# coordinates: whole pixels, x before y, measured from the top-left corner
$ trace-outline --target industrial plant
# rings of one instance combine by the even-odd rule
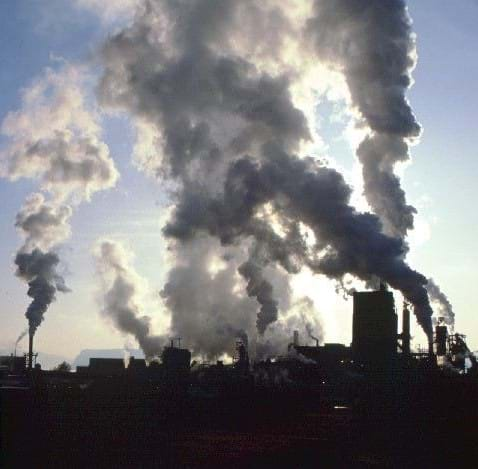
[[[137,459],[156,467],[222,467],[224,461],[241,464],[260,455],[265,462],[278,448],[267,439],[285,424],[298,433],[294,438],[282,436],[288,458],[294,452],[296,443],[307,446],[301,456],[323,451],[324,430],[332,440],[332,445],[326,452],[325,460],[336,463],[339,440],[335,432],[345,424],[353,445],[365,427],[371,435],[387,422],[393,429],[434,422],[443,425],[445,416],[459,415],[463,418],[474,418],[476,411],[463,404],[475,398],[478,387],[478,369],[475,357],[466,344],[465,336],[451,331],[442,320],[436,321],[433,338],[426,349],[411,350],[410,307],[405,301],[398,315],[393,295],[383,283],[377,291],[353,292],[353,336],[351,345],[331,343],[304,345],[298,331],[291,331],[291,341],[283,354],[263,360],[250,360],[246,339],[231,337],[235,341],[235,354],[231,362],[200,362],[175,338],[166,345],[160,357],[151,361],[135,358],[91,358],[88,366],[79,366],[73,371],[40,369],[31,333],[28,354],[0,357],[3,429],[7,445],[9,461],[25,460],[28,464],[45,453],[40,446],[45,447],[64,458],[89,464],[91,457],[101,459],[103,452],[109,456],[104,466],[132,451]],[[221,432],[230,450],[224,450],[224,459],[212,455],[210,445],[216,445],[217,432]],[[237,431],[249,433],[258,444],[243,443],[237,451]],[[91,454],[79,451],[83,441],[89,441]],[[153,455],[144,448],[156,445],[163,451]],[[211,436],[207,444],[196,439],[203,432]],[[128,442],[112,451],[118,438]],[[398,456],[383,442],[384,447],[396,461]],[[30,445],[23,445],[19,440],[32,437]],[[355,455],[346,451],[352,468]]]

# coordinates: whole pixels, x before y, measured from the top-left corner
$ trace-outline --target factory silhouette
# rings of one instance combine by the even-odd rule
[[[163,350],[160,360],[91,358],[88,366],[77,366],[75,372],[58,370],[46,371],[37,363],[32,334],[27,355],[1,357],[2,429],[2,457],[6,467],[173,467],[262,467],[274,464],[279,467],[410,467],[463,461],[477,453],[473,442],[477,413],[475,404],[478,388],[478,366],[462,335],[454,333],[439,319],[435,326],[433,340],[425,350],[410,350],[410,306],[405,302],[401,312],[402,326],[399,332],[397,311],[392,292],[382,283],[378,291],[353,292],[353,334],[351,346],[333,343],[302,345],[298,331],[291,331],[291,342],[282,355],[258,361],[250,360],[246,338],[237,338],[232,364],[197,362],[180,339],[173,339]]]

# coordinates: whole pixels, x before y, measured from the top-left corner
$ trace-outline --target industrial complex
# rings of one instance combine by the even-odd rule
[[[298,331],[291,331],[291,342],[282,355],[258,361],[250,360],[246,341],[237,338],[233,363],[200,363],[176,338],[166,346],[158,360],[102,358],[91,358],[88,366],[78,366],[75,371],[44,370],[37,364],[33,341],[27,354],[0,357],[2,408],[2,435],[5,461],[15,465],[19,460],[28,467],[63,467],[64,460],[76,467],[145,467],[259,467],[270,462],[279,454],[282,459],[277,467],[318,467],[308,463],[318,457],[324,458],[326,467],[372,467],[357,458],[357,453],[374,454],[380,463],[389,461],[409,467],[426,462],[457,460],[456,445],[461,445],[461,455],[473,453],[472,431],[467,430],[478,418],[474,405],[478,390],[477,364],[462,335],[453,332],[440,320],[436,321],[433,340],[427,349],[415,351],[410,348],[410,309],[406,302],[398,315],[392,292],[382,285],[378,291],[355,292],[353,296],[353,334],[351,346],[334,343],[303,345]],[[409,447],[408,453],[400,450],[391,435],[400,433],[400,446]],[[457,440],[452,446],[442,443],[449,438]]]

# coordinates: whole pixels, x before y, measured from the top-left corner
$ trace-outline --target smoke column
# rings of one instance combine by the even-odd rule
[[[19,335],[15,342],[15,350],[20,342],[28,333],[29,329],[27,328]]]
[[[413,66],[414,42],[403,1],[317,1],[302,7],[296,2],[273,2],[196,0],[188,2],[144,1],[131,24],[108,39],[102,49],[104,72],[98,88],[98,98],[104,107],[129,113],[136,127],[135,162],[142,169],[174,188],[170,197],[174,208],[163,233],[170,241],[172,266],[162,295],[172,314],[172,329],[207,353],[226,350],[221,333],[241,328],[251,333],[249,306],[240,321],[223,313],[237,303],[238,287],[256,299],[258,341],[265,340],[285,313],[278,295],[288,291],[288,276],[305,268],[340,282],[347,273],[366,282],[378,277],[400,291],[413,304],[417,319],[429,338],[432,333],[431,316],[426,277],[412,269],[404,260],[409,249],[403,237],[412,226],[414,209],[407,204],[394,169],[395,164],[408,158],[408,141],[419,135],[419,128],[404,97]],[[358,152],[363,165],[367,199],[376,214],[358,212],[350,203],[351,190],[340,173],[301,152],[301,147],[313,137],[306,114],[293,98],[294,79],[301,69],[293,70],[279,59],[282,51],[293,49],[303,53],[298,38],[306,45],[312,42],[320,59],[331,63],[344,72],[354,104],[371,130]],[[220,291],[212,288],[219,273],[213,273],[218,258],[225,262],[220,275],[228,276],[227,287]],[[202,329],[196,315],[213,330],[216,339],[204,345],[197,335]],[[275,288],[265,274],[283,280],[284,289]],[[298,9],[311,15],[306,23],[299,22]],[[258,26],[247,35],[243,34],[243,25],[252,23]],[[195,253],[196,264],[185,258],[184,252]],[[269,41],[272,30],[277,41]],[[291,34],[302,27],[302,34]]]
[[[408,142],[420,136],[420,128],[405,97],[405,92],[411,84],[411,73],[416,63],[415,37],[411,29],[411,23],[404,0],[360,0],[351,2],[347,0],[316,0],[314,18],[309,21],[309,30],[320,58],[343,73],[349,88],[352,103],[369,130],[369,134],[358,148],[357,155],[362,165],[365,195],[371,207],[380,217],[388,234],[403,238],[409,229],[413,229],[413,216],[416,210],[406,203],[405,194],[394,171],[395,164],[409,160]]]
[[[357,156],[362,165],[365,195],[369,204],[382,221],[385,232],[395,237],[404,238],[413,226],[415,208],[407,204],[405,194],[394,171],[396,164],[406,162],[410,159],[409,144],[419,139],[421,129],[405,96],[406,91],[412,84],[411,74],[417,62],[416,39],[411,27],[412,23],[404,0],[360,0],[352,2],[345,0],[315,0],[314,18],[310,20],[308,26],[318,56],[332,67],[342,72],[349,87],[352,104],[370,131],[357,149]],[[451,305],[435,283],[431,280],[426,289],[441,309],[449,324],[455,322]]]
[[[118,174],[110,157],[108,147],[100,140],[100,128],[96,114],[87,109],[85,95],[83,89],[86,78],[81,67],[67,66],[57,72],[47,69],[44,75],[34,80],[31,86],[23,92],[21,109],[8,113],[1,125],[2,134],[10,140],[0,154],[0,175],[13,181],[23,178],[39,179],[41,191],[30,195],[17,215],[15,225],[24,241],[15,258],[16,275],[28,284],[28,294],[32,299],[25,314],[28,320],[30,334],[34,334],[41,323],[50,304],[55,300],[57,291],[64,292],[69,291],[57,270],[60,260],[56,248],[71,235],[70,220],[75,206],[88,199],[96,192],[113,186],[118,178]]]
[[[98,243],[94,251],[98,275],[101,286],[100,295],[103,315],[111,319],[116,328],[122,332],[131,335],[137,340],[147,359],[160,355],[162,344],[164,340],[158,336],[151,335],[151,318],[140,313],[139,294],[142,288],[141,279],[131,266],[126,252],[122,245],[116,242],[106,240]]]

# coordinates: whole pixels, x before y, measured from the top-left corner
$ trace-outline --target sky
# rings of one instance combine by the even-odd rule
[[[478,106],[476,87],[478,80],[477,39],[478,1],[411,0],[407,3],[417,37],[418,63],[413,73],[414,85],[406,94],[423,131],[419,143],[411,148],[412,162],[403,169],[402,184],[408,199],[418,210],[415,231],[409,236],[411,249],[407,259],[414,268],[434,278],[451,301],[456,315],[456,330],[466,334],[471,349],[478,349],[478,299],[474,293],[475,283],[476,241],[478,237],[477,186],[478,161],[475,140],[475,111]],[[62,260],[60,269],[71,292],[57,295],[36,335],[36,347],[43,352],[61,355],[71,359],[83,349],[137,347],[135,340],[117,331],[111,322],[100,313],[101,308],[98,298],[98,283],[92,251],[96,240],[106,237],[124,243],[136,271],[147,283],[143,296],[144,305],[152,319],[153,329],[159,333],[166,330],[169,319],[160,295],[166,278],[167,245],[161,234],[161,226],[167,216],[168,188],[141,172],[133,163],[134,132],[125,116],[101,114],[102,138],[106,143],[121,177],[115,187],[97,192],[75,209],[72,219],[72,236],[58,247]],[[99,16],[97,11],[87,8],[89,1],[77,3],[65,0],[6,0],[0,3],[0,88],[0,121],[22,105],[22,91],[44,74],[47,67],[56,70],[68,63],[87,62],[93,71],[92,82],[100,72],[97,60],[98,45],[125,20],[122,16]],[[29,303],[26,284],[15,276],[14,257],[22,242],[15,225],[15,217],[29,194],[38,190],[38,181],[27,179],[12,181],[0,177],[0,279],[0,319],[2,326],[0,348],[9,350],[26,326],[25,311]],[[296,291],[311,297],[320,313],[326,342],[350,343],[352,301],[344,301],[336,294],[332,283],[300,274],[293,282]],[[325,99],[316,107],[318,130],[329,158],[354,182],[356,160],[343,122],[337,119],[335,104]],[[425,345],[424,335],[414,326],[415,343]],[[1,149],[9,143],[3,135],[0,140]],[[360,189],[356,197],[360,204]],[[19,347],[27,347],[24,340]]]

